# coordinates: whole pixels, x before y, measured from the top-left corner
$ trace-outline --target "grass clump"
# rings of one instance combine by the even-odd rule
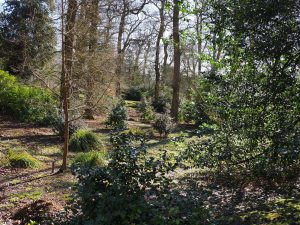
[[[101,146],[101,143],[97,135],[91,131],[87,130],[78,130],[72,135],[70,139],[69,146],[70,151],[79,152],[87,152],[93,150],[99,150]]]
[[[71,167],[102,167],[106,165],[107,164],[106,157],[107,157],[105,152],[103,151],[92,151],[88,152],[83,152],[76,155],[72,162]]]
[[[42,163],[27,152],[26,151],[18,152],[10,150],[8,153],[7,159],[8,161],[9,166],[15,168],[38,168],[40,167]]]

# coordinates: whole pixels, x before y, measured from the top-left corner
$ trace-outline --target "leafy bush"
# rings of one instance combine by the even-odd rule
[[[160,136],[164,135],[164,137],[167,137],[174,128],[175,126],[172,119],[169,115],[170,114],[165,113],[165,114],[160,115],[155,121],[153,125],[153,128],[157,131],[159,132]]]
[[[107,157],[105,152],[101,151],[89,151],[91,152],[86,152],[78,153],[72,161],[71,167],[73,168],[80,167],[101,167],[106,165],[107,164],[106,159]]]
[[[37,168],[41,166],[41,162],[25,151],[20,152],[18,151],[14,151],[10,150],[7,157],[8,159],[9,165],[14,168]]]
[[[142,120],[145,122],[150,122],[155,119],[155,114],[154,109],[149,102],[146,97],[143,97],[140,104],[138,105],[138,109],[142,114]]]
[[[52,130],[57,134],[62,137],[64,136],[64,118],[61,116],[56,116],[58,117],[54,117],[50,124],[51,124]],[[77,131],[81,129],[86,129],[87,126],[86,125],[83,120],[78,119],[73,121],[69,124],[69,135],[72,135]]]
[[[196,105],[194,101],[190,100],[186,100],[184,101],[183,101],[180,107],[180,114],[182,115],[182,119],[183,121],[188,123],[193,121],[198,120],[197,115],[198,117]]]
[[[162,155],[161,160],[147,157],[147,147],[143,140],[126,134],[121,134],[110,138],[114,149],[111,153],[111,159],[107,167],[89,169],[83,168],[74,171],[79,179],[76,190],[76,195],[68,208],[72,211],[73,218],[69,224],[111,225],[140,224],[151,224],[155,225],[164,224],[170,225],[181,224],[205,224],[207,214],[200,203],[195,205],[190,203],[190,208],[185,205],[187,198],[176,191],[172,191],[172,182],[168,174],[176,169],[176,163],[172,164],[165,151]]]
[[[125,121],[127,120],[127,111],[124,102],[122,101],[123,102],[119,102],[112,110],[105,124],[110,126],[115,130],[122,130],[126,129],[127,125]]]
[[[23,85],[17,82],[16,78],[1,70],[0,71],[0,109],[3,113],[11,115],[21,121],[30,122],[37,123],[35,124],[49,125],[50,123],[56,115],[56,107],[57,103],[50,92],[39,88]]]
[[[143,98],[142,97],[147,91],[145,87],[136,86],[132,86],[134,87],[131,87],[125,91],[124,95],[124,99],[127,100],[135,101],[139,101]]]
[[[87,152],[92,150],[96,150],[100,148],[101,147],[101,143],[97,135],[94,133],[88,130],[78,130],[72,135],[70,139],[69,146],[70,151],[80,151]]]
[[[157,112],[162,113],[166,113],[166,111],[168,107],[171,103],[171,97],[169,96],[160,96],[156,102],[155,100],[152,104],[152,105],[156,111]]]

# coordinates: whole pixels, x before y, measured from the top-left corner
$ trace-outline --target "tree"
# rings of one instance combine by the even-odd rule
[[[236,2],[226,1],[214,4],[214,8],[217,15],[217,24],[223,24],[227,32],[220,28],[216,36],[229,35],[225,37],[224,52],[226,58],[219,69],[215,68],[215,72],[218,78],[217,80],[208,79],[204,81],[202,96],[206,105],[214,111],[210,115],[210,119],[214,121],[216,127],[208,142],[199,145],[197,151],[204,153],[204,157],[200,160],[203,164],[217,165],[220,170],[232,172],[232,170],[249,174],[253,176],[275,179],[295,174],[295,168],[299,165],[300,155],[298,150],[300,145],[299,139],[300,135],[299,123],[300,119],[299,107],[300,103],[299,96],[300,85],[299,80],[299,64],[300,60],[298,35],[300,31],[299,9],[299,1],[254,1],[241,0]]]
[[[69,138],[69,126],[70,120],[69,122],[70,90],[70,80],[72,76],[73,72],[74,50],[75,28],[76,18],[77,8],[78,10],[77,0],[68,0],[67,4],[66,22],[64,16],[64,0],[62,0],[61,5],[62,13],[61,11],[62,21],[62,28],[61,26],[62,31],[61,35],[62,39],[62,60],[61,83],[61,94],[64,116],[64,137],[63,160],[61,170],[63,171],[67,169],[67,161]]]
[[[154,101],[157,102],[160,94],[161,73],[160,68],[160,43],[163,37],[165,30],[165,5],[166,1],[164,0],[160,0],[160,6],[156,5],[159,11],[159,19],[160,17],[159,29],[156,42],[155,64],[155,92]]]
[[[120,96],[121,92],[121,82],[123,72],[124,58],[125,51],[129,45],[130,41],[130,37],[136,29],[140,26],[141,22],[140,18],[138,16],[141,11],[142,11],[148,0],[142,0],[142,2],[136,3],[136,1],[128,0],[122,0],[122,2],[120,6],[121,7],[119,15],[120,17],[118,28],[117,47],[117,63],[116,74],[117,78],[116,85],[116,96]],[[124,39],[124,36],[125,30],[127,23],[126,19],[131,15],[133,15],[137,17],[131,21],[129,27],[127,31],[127,35]]]
[[[181,57],[180,42],[179,21],[180,20],[179,16],[180,12],[180,0],[173,0],[174,5],[173,14],[173,36],[174,56],[174,70],[172,87],[173,87],[172,105],[171,110],[171,115],[177,123],[178,119],[179,102],[180,86],[181,77],[180,74]]]
[[[50,13],[51,14],[50,1],[44,0],[19,1],[17,0],[5,0],[3,11],[0,16],[0,43],[1,59],[4,69],[15,75],[25,78],[31,77],[33,68],[42,68],[53,56],[55,41],[55,35],[53,23]]]

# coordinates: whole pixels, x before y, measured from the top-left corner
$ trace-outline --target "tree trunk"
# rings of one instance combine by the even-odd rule
[[[97,28],[99,21],[99,0],[91,0],[91,7],[88,13],[88,19],[87,17],[89,24],[89,39],[88,54],[92,57],[96,54],[97,50],[97,45],[98,35]],[[94,119],[93,102],[93,94],[95,90],[94,83],[92,67],[94,65],[88,65],[87,84],[86,96],[85,101],[85,110],[84,115],[83,117],[87,119]]]
[[[197,40],[198,56],[198,76],[201,76],[202,64],[201,53],[202,55],[202,32],[203,28],[202,21],[202,12],[201,12],[196,15],[197,17],[196,31],[197,35]]]
[[[66,17],[66,21],[65,32],[64,31],[64,17],[63,19],[64,11],[64,4],[62,0],[62,61],[63,93],[63,100],[64,122],[64,141],[63,158],[63,162],[61,168],[61,172],[67,169],[68,144],[69,142],[69,112],[70,78],[72,77],[73,57],[74,40],[75,34],[74,27],[75,29],[75,24],[77,8],[77,0],[68,0],[68,8]]]
[[[122,13],[119,25],[118,37],[117,44],[117,56],[116,75],[116,79],[117,77],[116,84],[116,95],[118,98],[121,94],[121,80],[123,71],[124,55],[122,47],[122,40],[125,27],[125,17],[126,19],[125,8],[123,13]]]
[[[180,85],[181,78],[180,75],[180,63],[181,59],[180,44],[179,23],[179,0],[173,0],[174,4],[173,17],[173,35],[174,55],[174,67],[173,82],[172,87],[173,85],[173,95],[172,99],[171,116],[174,118],[175,122],[178,122],[179,101]]]
[[[161,72],[160,74],[160,42],[163,36],[165,29],[165,23],[164,12],[165,0],[162,0],[161,3],[161,8],[159,9],[160,19],[160,26],[156,42],[156,46],[155,63],[155,92],[154,101],[157,102],[160,94]]]

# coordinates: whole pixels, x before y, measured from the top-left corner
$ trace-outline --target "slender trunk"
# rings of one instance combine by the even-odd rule
[[[163,0],[161,2],[161,8],[159,9],[160,17],[160,26],[159,31],[156,42],[156,46],[155,63],[155,94],[154,98],[155,102],[159,100],[158,99],[160,94],[160,86],[161,80],[160,67],[159,62],[160,64],[160,42],[163,36],[165,29],[165,24],[164,11],[165,1]]]
[[[88,53],[92,59],[95,55],[97,51],[97,39],[98,37],[97,28],[99,20],[99,0],[92,0],[91,3],[91,7],[88,13],[89,30],[89,34]],[[92,69],[93,65],[89,65],[89,63],[88,63],[87,84],[86,97],[85,102],[86,108],[85,106],[84,118],[89,119],[94,119],[93,102],[93,94],[95,90],[94,80],[93,77],[94,75]]]
[[[149,56],[150,49],[150,45],[148,42],[147,47],[145,50],[144,55],[143,73],[143,81],[144,83],[148,83],[150,86],[150,82],[146,81],[147,64]]]
[[[161,78],[161,84],[164,85],[165,80],[167,71],[168,55],[169,57],[168,52],[168,48],[169,44],[170,43],[166,42],[164,44],[164,53],[163,66],[163,70],[162,72],[163,76]]]
[[[180,64],[181,58],[180,53],[181,55],[180,48],[180,43],[179,22],[179,0],[173,0],[174,4],[173,19],[173,34],[174,54],[174,66],[173,85],[173,94],[172,101],[171,116],[174,118],[175,122],[178,122],[179,100],[180,84],[181,79],[180,74]]]
[[[203,28],[202,19],[202,12],[200,12],[197,16],[197,22],[196,26],[197,40],[198,56],[198,76],[202,75],[201,74],[202,66],[201,53],[202,55],[202,32]]]
[[[64,11],[64,5],[62,0],[62,77],[64,77],[63,88],[63,100],[64,122],[64,141],[63,162],[61,168],[61,172],[67,169],[68,144],[69,142],[69,112],[70,78],[72,77],[73,57],[74,39],[75,31],[74,33],[76,15],[77,7],[77,0],[68,0],[68,8],[67,12],[65,32],[64,31],[64,17],[63,19]]]
[[[124,55],[122,48],[122,40],[125,27],[125,17],[126,19],[125,8],[123,13],[122,13],[119,25],[118,37],[117,44],[117,56],[116,75],[116,79],[117,77],[116,84],[116,96],[118,96],[118,98],[121,94],[121,80],[123,71]]]

